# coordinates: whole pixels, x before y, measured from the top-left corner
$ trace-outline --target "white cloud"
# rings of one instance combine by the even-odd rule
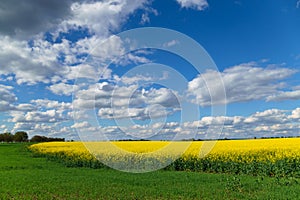
[[[56,132],[54,127],[56,126],[46,124],[44,123],[39,123],[34,125],[32,130],[37,133],[44,133],[44,134],[46,133],[48,135],[55,135],[55,131]]]
[[[18,122],[14,124],[14,126],[11,132],[22,131],[26,131],[29,135],[31,137],[35,135],[44,135],[50,137],[58,137],[63,138],[67,137],[70,139],[76,138],[78,141],[78,137],[76,137],[76,134],[70,128],[62,127],[58,124],[56,123],[52,124],[44,123]]]
[[[70,7],[72,0],[59,1],[51,0],[36,1],[34,0],[2,0],[0,3],[0,34],[20,37],[23,38],[28,37],[51,28],[55,24],[59,23],[63,19],[70,15]]]
[[[141,22],[139,22],[143,25],[150,22],[150,19],[148,13],[143,13],[142,16]]]
[[[151,137],[156,138],[173,139],[177,134],[177,138],[190,138],[192,137],[205,139],[212,138],[216,139],[225,137],[230,138],[242,138],[267,137],[296,136],[300,134],[300,108],[296,108],[295,110],[290,111],[274,109],[267,110],[255,113],[252,115],[246,117],[240,116],[211,116],[202,118],[197,121],[185,122],[181,125],[177,122],[156,123],[144,125],[133,125],[129,127],[118,127],[127,134],[143,138]],[[207,130],[224,125],[221,133]],[[121,131],[114,127],[114,135]]]
[[[30,123],[21,123],[19,122],[14,124],[13,132],[15,132],[21,130],[26,131],[33,130],[34,128],[34,124]]]
[[[155,80],[154,77],[147,76],[139,74],[134,75],[136,76],[121,76],[123,77],[114,76],[114,79],[119,82],[119,81],[125,84],[131,85],[135,83],[138,83],[140,81],[153,81]]]
[[[57,43],[51,43],[45,40],[43,34],[37,35],[32,35],[32,39],[30,42],[23,40],[18,40],[12,37],[19,26],[11,27],[8,35],[0,35],[0,75],[14,75],[18,84],[55,83],[65,79],[70,80],[82,76],[86,77],[99,76],[103,70],[97,70],[84,66],[89,70],[82,71],[78,76],[78,66],[73,66],[85,60],[81,55],[93,53],[102,59],[111,59],[119,56],[123,54],[122,41],[116,36],[109,38],[112,31],[119,29],[128,16],[138,9],[145,9],[147,2],[144,0],[116,0],[94,1],[74,3],[70,0],[63,3],[57,4],[52,2],[47,2],[53,6],[61,5],[61,7],[55,11],[53,16],[48,16],[52,11],[48,13],[35,12],[25,12],[25,16],[33,16],[42,21],[37,24],[37,29],[42,31],[43,24],[44,32],[51,30],[52,34],[57,36],[62,32],[68,33],[70,31],[79,28],[87,28],[93,35],[71,44],[69,40],[63,39]],[[22,8],[11,3],[2,3],[7,11],[1,14],[6,13],[11,10],[17,10]],[[42,4],[33,5],[33,1],[29,1],[26,8],[30,9],[39,8],[44,9]],[[27,24],[20,22],[24,19],[11,13],[18,25]],[[145,62],[145,58],[131,55],[132,61]],[[101,47],[97,46],[94,50],[95,45],[100,44],[107,38],[112,41],[104,43]],[[11,18],[3,16],[0,20],[1,25],[2,19],[11,20]],[[19,30],[22,32],[30,30],[23,27]],[[51,23],[52,30],[49,29]],[[40,19],[39,15],[43,16]]]
[[[275,109],[266,110],[261,112],[254,113],[254,114],[246,117],[240,116],[224,116],[208,117],[204,117],[198,121],[190,122],[185,122],[181,129],[177,129],[175,128],[177,125],[171,129],[165,128],[169,129],[164,133],[180,134],[181,131],[185,131],[186,133],[191,134],[190,132],[196,128],[198,128],[198,135],[195,137],[208,138],[217,138],[220,136],[218,133],[214,133],[211,135],[206,135],[208,130],[209,126],[218,125],[222,125],[224,122],[224,126],[222,131],[221,138],[227,137],[230,138],[250,138],[255,136],[258,137],[270,137],[291,136],[295,136],[300,134],[299,129],[300,131],[300,109],[298,108],[290,111]]]
[[[119,107],[128,105],[128,102],[130,98],[133,93],[138,87],[137,85],[132,85],[127,87],[123,86],[117,86],[110,84],[106,82],[105,82],[100,83],[95,85],[91,85],[86,89],[79,90],[76,94],[73,101],[73,105],[77,108],[88,109],[93,109],[96,105],[96,108],[101,108],[110,107],[112,103],[113,105]]]
[[[66,110],[68,110],[72,108],[72,104],[70,103],[56,101],[45,99],[37,99],[35,100],[31,100],[31,103],[36,107],[39,109],[54,109],[58,110],[62,112]]]
[[[154,82],[168,79],[169,74],[167,73],[169,72],[162,72],[162,76],[157,76],[159,75],[153,76],[147,75],[146,73],[142,74],[134,74],[134,76],[130,76],[124,75],[120,77],[116,75],[113,76],[113,80],[116,82],[124,83],[126,85],[130,85],[135,84],[141,82]]]
[[[11,120],[11,122],[15,122],[32,123],[36,123],[40,122],[47,123],[52,123],[59,122],[67,120],[67,119],[63,114],[61,111],[55,110],[48,110],[46,111],[32,111],[25,113],[17,112],[13,112],[10,114],[14,117]]]
[[[14,74],[16,80],[18,84],[26,83],[27,84],[36,84],[37,82],[50,83],[53,77],[60,76],[65,72],[66,68],[61,65],[57,60],[57,56],[59,55],[59,52],[64,51],[67,47],[64,45],[68,45],[67,42],[53,45],[46,41],[38,40],[34,41],[33,47],[30,47],[26,41],[20,41],[14,40],[7,36],[0,36],[0,65],[1,63],[0,74],[6,75]]]
[[[87,122],[87,121],[83,121],[85,122],[81,122],[75,123],[70,127],[76,129],[80,129],[84,128],[91,127],[90,123]]]
[[[177,1],[183,9],[184,8],[188,8],[195,9],[200,11],[204,10],[209,6],[207,1],[205,0],[177,0]]]
[[[300,8],[300,0],[298,0],[296,4],[296,8]]]
[[[94,36],[87,38],[82,39],[77,42],[76,45],[77,52],[83,53],[87,53],[92,56],[97,57],[95,58],[101,59],[101,61],[108,59],[111,60],[117,57],[119,57],[125,53],[125,49],[123,46],[123,42],[120,37],[114,35],[112,36],[107,36],[105,37],[101,35],[94,35]]]
[[[87,27],[90,32],[107,37],[110,35],[111,31],[115,31],[119,29],[121,24],[126,20],[128,15],[133,13],[136,10],[144,7],[147,1],[143,0],[107,0],[103,1],[99,1],[80,3],[77,2],[72,4],[71,9],[72,17],[66,20],[62,24],[62,30],[66,30],[72,28],[83,27]]]
[[[280,92],[274,95],[267,97],[267,101],[276,101],[293,100],[299,100],[300,98],[300,90],[296,90],[294,91]]]
[[[78,86],[76,85],[72,85],[64,83],[57,83],[59,84],[54,84],[48,87],[49,90],[55,94],[60,95],[64,95],[68,96],[72,95],[73,92],[77,90],[78,90]]]
[[[156,16],[158,16],[158,11],[155,9],[148,7],[147,7],[143,10],[145,10],[145,13],[143,13],[141,19],[140,24],[145,25],[143,24],[150,23],[150,16],[148,15],[153,14]]]
[[[296,136],[300,134],[300,107],[290,111],[286,110],[273,109],[257,112],[247,117],[239,116],[213,116],[203,117],[197,121],[183,122],[180,126],[180,122],[155,122],[150,124],[142,125],[134,124],[130,126],[122,127],[122,123],[120,126],[111,126],[101,127],[92,125],[87,121],[76,122],[72,127],[56,128],[61,127],[58,123],[65,119],[57,111],[51,110],[44,112],[27,112],[24,116],[24,112],[12,111],[13,121],[16,122],[13,130],[27,130],[31,133],[45,133],[50,132],[56,135],[60,135],[68,133],[71,134],[70,137],[76,137],[72,129],[76,129],[91,139],[90,134],[96,134],[92,136],[99,137],[99,131],[111,139],[131,138],[133,136],[140,138],[157,138],[172,139],[176,134],[178,138],[188,138],[192,137],[205,139],[210,138],[241,138],[264,137]],[[111,110],[105,108],[98,112],[104,112],[100,115],[110,118],[114,114],[121,118],[136,117],[145,115],[145,109],[129,109],[124,113],[125,109],[119,109],[115,111],[118,113],[111,113]],[[217,132],[210,131],[208,136],[208,129],[224,124],[221,135]],[[159,113],[159,109],[154,112]]]
[[[289,117],[293,119],[298,119],[299,123],[300,121],[300,108],[296,108],[298,109],[293,110],[291,115]]]
[[[128,119],[143,120],[160,118],[164,117],[164,118],[168,115],[169,115],[173,114],[175,110],[171,109],[167,109],[164,107],[157,104],[156,105],[152,105],[140,108],[116,107],[118,108],[100,108],[98,114],[98,116],[104,119]]]
[[[145,114],[145,109],[141,108],[120,108],[116,109],[108,108],[100,108],[98,114],[101,118],[112,119],[132,118],[136,118],[140,119],[145,117],[146,113]]]
[[[90,59],[88,63],[93,65],[93,63],[97,67],[101,66],[105,66],[109,63],[113,63],[124,66],[131,63],[149,63],[150,61],[141,54],[145,54],[145,51],[138,51],[133,53],[129,51],[131,51],[133,47],[131,47],[131,41],[128,39],[123,40],[119,37],[115,35],[109,37],[105,37],[97,35],[87,38],[82,39],[77,42],[74,48],[78,54],[78,52],[88,54]],[[101,68],[104,72],[104,67]]]
[[[79,90],[76,94],[74,99],[73,104],[76,109],[99,109],[98,113],[99,117],[108,119],[117,118],[134,118],[142,120],[150,118],[150,115],[155,118],[163,116],[167,114],[171,114],[175,112],[179,109],[179,100],[177,96],[176,92],[169,89],[163,88],[149,88],[147,89],[143,88],[139,88],[138,85],[128,85],[124,86],[116,85],[107,82],[103,82],[98,84],[89,86],[89,88],[83,90]]]
[[[286,115],[286,111],[275,109],[272,109],[261,112],[258,112],[245,119],[244,123],[255,123],[272,124],[276,124],[285,123],[287,120],[288,122],[288,116]]]
[[[177,40],[172,40],[168,42],[163,44],[163,47],[171,47],[179,44],[179,41]]]
[[[98,66],[104,63],[98,62],[93,66],[89,64],[79,64],[73,65],[74,63],[81,62],[81,58],[76,58],[77,55],[81,55],[84,53],[90,53],[103,61],[110,59],[117,58],[123,54],[122,42],[116,37],[110,38],[106,45],[100,47],[100,42],[104,39],[93,39],[96,37],[80,40],[75,44],[71,45],[69,41],[63,39],[61,43],[57,43],[53,44],[40,38],[34,39],[30,47],[27,41],[18,41],[6,36],[0,36],[0,62],[1,66],[0,70],[0,74],[5,76],[14,75],[18,84],[56,83],[62,80],[73,80],[79,78],[87,78],[95,80],[102,78],[109,78],[112,72],[108,69],[104,70],[104,67],[100,67]],[[135,62],[149,62],[146,58],[131,54],[127,54],[127,60]],[[59,55],[64,55],[65,59],[63,60],[59,60]],[[83,43],[86,46],[82,46]],[[67,66],[71,64],[72,66]]]
[[[27,103],[23,103],[25,104],[19,104],[15,106],[15,110],[20,111],[31,111],[36,110],[36,107],[34,105]]]
[[[13,90],[14,88],[10,86],[0,84],[0,111],[6,111],[10,110],[14,108],[13,103],[15,103],[17,100],[17,98],[13,92]]]
[[[0,77],[0,81],[3,82],[10,82],[14,80],[14,77],[12,76],[6,75],[2,75],[2,77]]]
[[[179,107],[179,99],[177,98],[177,94],[176,92],[166,88],[154,89],[153,88],[149,90],[142,90],[142,94],[145,99],[145,102],[148,104],[153,105],[157,104],[161,105],[165,107]]]
[[[94,81],[99,79],[102,77],[98,77],[102,74],[103,74],[103,78],[110,78],[111,74],[111,71],[109,70],[105,70],[104,68],[100,67],[94,67],[88,64],[78,64],[80,65],[73,66],[68,68],[68,72],[66,75],[66,79],[70,80],[74,80],[82,78],[89,80],[94,80]]]
[[[110,77],[111,71],[100,66],[104,65],[107,60],[111,61],[121,59],[125,51],[123,43],[119,37],[115,36],[110,37],[106,40],[103,36],[94,36],[82,39],[75,43],[71,44],[71,42],[65,39],[58,43],[53,44],[45,40],[41,37],[36,37],[30,46],[27,41],[21,41],[15,40],[7,36],[0,36],[0,65],[1,63],[0,75],[9,75],[13,74],[18,84],[56,83],[62,80],[71,80],[79,78],[87,78],[95,80],[102,78]],[[146,58],[129,53],[123,57],[122,62],[144,63],[149,62]],[[84,61],[79,55],[88,54],[96,61],[89,63],[79,64]],[[64,59],[59,59],[60,55],[64,55]]]
[[[150,63],[151,61],[145,57],[136,55],[132,53],[126,53],[128,54],[121,56],[123,57],[116,57],[115,59],[116,61],[114,62],[120,65],[125,66],[132,63],[137,64],[139,64]]]
[[[196,78],[189,82],[188,88],[188,92],[196,97],[198,103],[203,106],[208,106],[212,103],[217,104],[221,104],[239,102],[245,102],[255,100],[271,100],[273,96],[281,92],[280,90],[285,86],[284,82],[280,82],[295,73],[295,71],[287,68],[274,67],[274,66],[265,68],[259,67],[257,63],[252,62],[225,69],[224,71],[220,73],[216,71],[207,71]],[[226,99],[222,99],[220,95],[225,88]],[[223,83],[214,80],[219,76],[222,78]],[[216,102],[210,102],[212,98]]]
[[[43,134],[48,135],[52,133],[55,134],[59,134],[59,130],[55,130],[60,127],[60,123],[67,122],[71,120],[69,113],[72,105],[69,103],[55,101],[44,99],[39,99],[35,100],[31,100],[30,103],[19,104],[9,111],[9,119],[6,121],[14,123],[14,128],[10,131],[14,132],[20,130],[28,131],[29,134]]]

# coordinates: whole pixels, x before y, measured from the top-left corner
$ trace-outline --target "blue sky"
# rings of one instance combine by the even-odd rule
[[[295,136],[300,134],[300,25],[300,1],[295,0],[259,1],[232,0],[220,1],[192,0],[106,0],[102,1],[92,0],[82,1],[70,0],[62,2],[54,1],[42,1],[8,0],[0,2],[0,132],[26,131],[32,136],[36,134],[77,140],[141,138],[146,139],[218,138],[245,138],[272,136]],[[156,33],[147,30],[143,36],[140,31],[125,32],[134,28],[158,27]],[[187,44],[187,37],[202,46],[207,54],[192,48],[193,44]],[[155,43],[156,49],[141,45],[139,38]],[[200,65],[195,67],[186,56],[194,56]],[[184,50],[184,56],[175,54],[172,49]],[[164,39],[159,39],[167,30],[158,28],[166,28],[170,31]],[[207,67],[205,59],[212,61]]]

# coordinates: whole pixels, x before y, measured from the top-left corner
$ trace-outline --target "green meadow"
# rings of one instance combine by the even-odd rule
[[[299,199],[300,193],[300,179],[292,178],[277,178],[258,176],[219,174],[215,174],[181,171],[183,172],[162,170],[154,172],[141,174],[134,174],[126,173],[109,169],[96,169],[72,167],[67,167],[62,163],[51,161],[46,158],[37,157],[27,150],[28,144],[8,144],[4,143],[0,145],[0,199],[89,199]]]

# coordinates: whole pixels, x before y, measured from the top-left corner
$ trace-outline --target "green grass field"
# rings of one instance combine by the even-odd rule
[[[0,199],[108,199],[299,199],[300,193],[300,180],[292,178],[282,178],[280,179],[265,177],[240,176],[224,174],[210,174],[190,172],[159,171],[145,174],[130,174],[108,169],[69,168],[60,163],[50,161],[45,158],[34,157],[26,148],[26,144],[0,144]]]

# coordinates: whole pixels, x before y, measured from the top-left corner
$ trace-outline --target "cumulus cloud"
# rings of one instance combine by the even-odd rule
[[[19,104],[15,106],[15,110],[18,111],[31,111],[36,110],[36,107],[34,105],[27,103],[22,103],[24,104]]]
[[[209,6],[207,1],[205,0],[177,0],[177,1],[180,5],[182,8],[186,8],[189,9],[187,8],[195,9],[200,11],[204,10]]]
[[[299,100],[300,98],[300,90],[294,90],[296,91],[292,91],[280,92],[274,95],[267,97],[267,101],[277,101],[294,100]]]
[[[297,118],[300,123],[300,108],[296,108],[298,109],[293,110],[291,116],[290,114],[289,118],[296,119],[297,121]]]
[[[68,67],[68,72],[65,76],[66,79],[69,80],[83,79],[95,81],[101,78],[100,75],[102,75],[102,78],[110,78],[111,76],[111,70],[107,70],[102,67],[95,67],[86,63],[82,64],[81,64],[74,66],[72,66]]]
[[[244,123],[250,123],[248,124],[255,123],[263,123],[264,125],[267,124],[278,124],[282,123],[282,124],[289,120],[287,114],[286,116],[286,111],[282,110],[275,109],[271,109],[262,112],[258,112],[245,119]]]
[[[66,72],[66,68],[61,65],[57,60],[58,54],[68,48],[67,45],[69,45],[67,41],[57,44],[53,45],[47,41],[39,40],[34,41],[32,48],[26,41],[17,41],[7,36],[0,36],[0,62],[1,66],[0,70],[0,74],[7,75],[14,74],[16,80],[18,84],[26,83],[27,84],[35,84],[39,82],[48,83],[60,76],[60,77]]]
[[[168,42],[163,44],[163,47],[171,47],[179,44],[179,41],[177,40],[172,40]]]
[[[131,85],[135,83],[137,83],[141,81],[153,81],[156,79],[153,77],[146,76],[139,74],[134,75],[136,76],[125,76],[119,77],[115,75],[114,78],[117,81],[119,81],[125,84]]]
[[[117,138],[119,137],[126,138],[163,139],[171,140],[175,138],[180,139],[194,138],[199,139],[208,139],[231,138],[276,137],[295,136],[299,136],[300,124],[300,107],[293,110],[285,110],[273,109],[257,112],[249,116],[211,116],[203,117],[197,121],[191,121],[179,123],[180,122],[157,122],[149,124],[139,125],[141,124],[133,124],[129,126],[122,127],[122,125],[117,126],[97,127],[93,127],[89,122],[81,122],[74,124],[73,128],[79,129],[83,131],[93,130],[95,135],[99,131],[101,131],[101,135],[105,135],[109,138]],[[88,132],[83,132],[88,136]],[[221,132],[215,132],[214,130],[217,130]]]
[[[20,112],[13,112],[12,114],[13,118],[12,118],[11,122],[25,122],[30,123],[28,122],[37,123],[41,122],[48,123],[52,123],[59,122],[63,121],[67,119],[63,114],[63,113],[57,110],[49,110],[45,111],[31,111],[24,114]]]
[[[20,123],[15,123],[14,126],[13,130],[14,130],[13,132],[20,130],[24,130],[29,131],[34,129],[34,124],[30,123],[22,123],[18,122]]]
[[[76,66],[84,61],[84,57],[88,54],[103,59],[101,60],[110,59],[123,55],[122,41],[116,36],[110,37],[113,30],[119,29],[128,16],[137,10],[146,7],[147,2],[138,0],[131,1],[123,0],[90,1],[80,2],[76,2],[69,0],[62,2],[46,0],[42,2],[33,0],[16,2],[14,1],[5,1],[0,3],[0,26],[2,30],[0,28],[0,75],[14,75],[18,84],[56,83],[63,80],[68,80],[77,78],[81,76],[90,77],[93,75],[93,79],[101,73],[90,66],[85,66],[88,70],[77,73],[80,66]],[[73,30],[85,28],[92,34],[75,42],[64,39],[54,42],[50,42],[44,38],[43,34],[49,30],[54,40],[63,32],[69,35]],[[23,33],[30,32],[32,39],[29,43],[28,40],[16,39],[12,36],[18,32]],[[131,60],[135,62],[148,62],[145,58],[129,54],[127,60]],[[40,29],[44,33],[38,35],[33,33]],[[108,37],[110,41],[105,43],[100,47],[101,42],[105,41]],[[49,24],[55,25],[51,30]],[[98,44],[98,48],[93,48]],[[97,66],[102,65],[99,62]]]
[[[132,13],[136,10],[144,7],[147,1],[143,0],[107,0],[103,1],[95,1],[80,3],[82,2],[76,2],[71,5],[71,9],[72,17],[62,22],[62,30],[67,30],[71,28],[86,27],[92,33],[99,35],[108,37],[111,33],[111,31],[115,31],[119,29],[121,24],[127,19],[128,15]]]
[[[142,16],[141,22],[140,23],[144,25],[145,24],[150,22],[150,19],[148,14],[147,13],[143,13]]]
[[[43,135],[51,137],[56,137],[72,139],[79,140],[78,136],[76,134],[73,130],[68,127],[62,126],[58,123],[51,124],[45,123],[34,123],[22,122],[18,122],[14,124],[12,131],[12,132],[16,132],[22,130],[22,131],[26,131],[29,135],[29,137],[31,137],[35,135]]]
[[[4,85],[0,84],[0,111],[5,111],[19,115],[20,114],[26,113],[31,111],[44,110],[54,109],[63,112],[71,109],[71,103],[67,103],[63,102],[55,101],[44,99],[40,99],[32,100],[28,103],[19,103],[17,102],[18,98],[16,96],[13,92],[14,88],[11,86]]]
[[[107,82],[103,82],[92,86],[86,89],[80,90],[76,93],[73,103],[74,107],[80,109],[99,109],[98,113],[101,118],[111,119],[114,118],[131,118],[142,119],[142,120],[150,118],[150,113],[152,113],[151,117],[155,117],[166,116],[165,112],[170,114],[177,111],[179,107],[179,101],[176,92],[166,88],[149,88],[151,89],[139,88],[136,84],[125,86],[116,85]]]
[[[166,123],[164,127],[159,134],[163,135],[166,134],[171,138],[171,136],[174,137],[174,134],[181,134],[183,139],[190,135],[196,138],[206,139],[211,138],[242,138],[265,137],[297,136],[299,136],[300,124],[299,125],[300,113],[300,109],[298,108],[291,111],[275,109],[266,110],[261,112],[257,112],[249,116],[220,116],[202,117],[199,121],[189,122],[184,122],[180,127],[178,123]],[[223,126],[222,132],[218,133],[210,132],[210,135],[208,135],[208,128],[215,125]],[[197,134],[192,133],[197,129]]]
[[[14,107],[13,102],[14,104],[17,100],[17,98],[13,92],[13,90],[14,88],[10,86],[0,84],[0,111],[7,111],[13,109]]]
[[[34,0],[5,0],[0,2],[0,35],[18,36],[19,38],[23,38],[51,30],[58,31],[63,31],[67,32],[69,29],[83,27],[87,27],[89,31],[95,33],[107,36],[109,36],[111,30],[119,30],[120,24],[126,20],[128,15],[140,8],[144,8],[147,3],[147,0],[115,0],[93,1],[88,1],[82,2],[74,0],[67,0],[62,2],[58,0],[46,0],[42,1]],[[57,30],[57,26],[61,27]]]
[[[0,2],[0,34],[4,35],[17,36],[23,38],[26,36],[31,36],[38,33],[46,30],[52,28],[54,24],[57,24],[67,17],[71,15],[71,11],[70,7],[72,2],[71,0],[59,1],[61,0],[45,0],[41,1],[37,0],[4,0]]]
[[[49,90],[55,94],[60,95],[70,96],[74,91],[78,90],[78,86],[76,85],[72,85],[64,83],[57,83],[59,84],[54,84],[48,87]]]
[[[189,82],[188,88],[188,92],[196,97],[198,103],[203,106],[208,106],[212,104],[228,104],[236,102],[245,102],[255,100],[269,100],[276,99],[272,96],[279,94],[286,84],[282,81],[295,73],[295,70],[279,67],[260,67],[256,62],[252,62],[239,65],[226,69],[222,72],[212,71],[214,70],[207,71],[196,78]],[[226,95],[226,99],[221,98],[219,94],[225,89]],[[217,82],[214,79],[219,76],[223,79],[223,83]],[[214,102],[210,102],[213,98]]]
[[[82,39],[77,42],[74,48],[78,54],[88,54],[90,59],[88,63],[92,65],[96,63],[97,67],[101,66],[105,66],[109,63],[113,63],[118,65],[125,66],[132,63],[138,64],[139,63],[147,63],[151,62],[143,55],[147,52],[143,51],[130,52],[132,47],[132,43],[128,38],[123,40],[119,36],[113,35],[109,37],[100,36],[95,34],[94,36]],[[102,67],[102,71],[106,71],[103,69]]]
[[[72,104],[67,102],[61,102],[52,100],[44,99],[35,99],[30,101],[36,108],[41,109],[54,109],[62,111],[67,110],[72,108]]]
[[[157,105],[152,105],[140,108],[116,107],[118,108],[100,108],[98,114],[101,118],[106,119],[128,119],[143,120],[159,118],[162,118],[172,114],[177,110],[175,109],[166,109],[165,107],[155,104]]]
[[[77,129],[91,127],[91,124],[89,122],[85,121],[81,122],[75,123],[70,127],[73,128]]]
[[[177,97],[176,92],[166,88],[155,89],[153,88],[149,90],[145,90],[145,89],[141,91],[142,95],[145,100],[146,103],[149,104],[153,105],[157,104],[161,105],[165,107],[178,107],[179,105],[179,101]]]
[[[91,85],[86,89],[79,90],[76,94],[73,101],[73,105],[78,108],[87,109],[100,108],[104,108],[109,107],[113,104],[115,106],[119,107],[127,105],[130,98],[133,93],[138,87],[137,85],[132,85],[128,87],[122,86],[116,86],[112,84],[110,84],[106,82],[103,82],[95,85]]]
[[[50,100],[44,99],[37,99],[35,100],[31,100],[30,103],[17,104],[7,114],[11,117],[6,121],[14,123],[14,125],[11,131],[14,132],[21,130],[28,131],[29,134],[42,134],[49,135],[50,133],[57,134],[63,134],[58,130],[62,123],[70,121],[72,119],[69,115],[72,106],[71,103],[68,103]]]
[[[123,42],[121,38],[117,36],[111,36],[95,35],[93,36],[88,38],[84,38],[80,40],[76,43],[76,50],[77,52],[86,53],[92,56],[96,57],[102,61],[106,59],[110,59],[111,60],[116,57],[119,57],[125,53],[125,49],[123,46]]]
[[[148,7],[147,6],[144,10],[146,11],[142,14],[140,24],[145,25],[143,24],[150,23],[150,16],[148,15],[152,14],[156,16],[158,15],[158,11],[155,9]]]
[[[34,100],[33,103],[38,110],[29,111],[32,106],[23,104],[24,110],[28,107],[27,111],[10,111],[11,118],[10,122],[15,122],[14,130],[27,130],[31,133],[37,133],[37,129],[42,133],[50,132],[56,135],[71,134],[70,137],[75,137],[74,132],[74,128],[86,134],[94,134],[93,137],[98,138],[100,132],[111,139],[137,138],[160,139],[172,139],[176,137],[177,139],[192,138],[190,137],[205,139],[211,138],[214,139],[227,137],[228,138],[241,138],[266,137],[297,136],[300,132],[300,108],[296,108],[292,110],[271,109],[254,113],[248,116],[209,116],[203,117],[197,121],[189,121],[181,123],[177,122],[155,122],[143,125],[133,124],[123,127],[121,123],[119,126],[111,125],[103,127],[97,125],[93,125],[87,121],[76,122],[73,126],[65,127],[60,123],[70,120],[67,110],[71,107],[70,103],[66,103],[47,100]],[[135,118],[141,120],[150,115],[145,111],[150,107],[136,108],[126,108],[118,107],[114,113],[111,108],[99,108],[99,115],[106,119],[110,119],[114,116],[114,119],[127,118]],[[156,108],[158,109],[153,108],[154,113],[159,117],[163,116],[161,107]],[[208,131],[210,128],[223,126],[222,132],[218,132]],[[90,139],[92,137],[86,136]]]

